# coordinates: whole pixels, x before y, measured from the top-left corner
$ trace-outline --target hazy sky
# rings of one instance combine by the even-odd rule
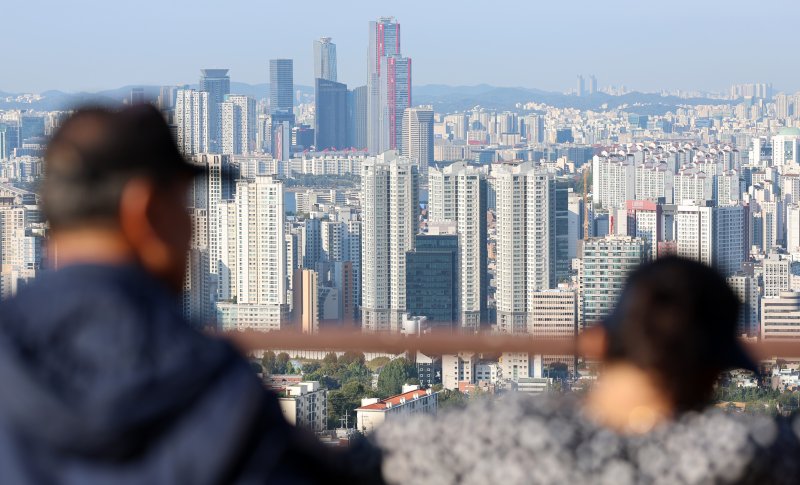
[[[353,87],[365,83],[368,21],[383,15],[394,15],[401,24],[402,53],[413,58],[413,84],[432,84],[522,86],[561,91],[574,88],[577,73],[596,74],[600,86],[624,84],[632,89],[652,91],[664,88],[724,90],[732,83],[762,81],[772,82],[777,90],[800,90],[800,0],[594,0],[520,1],[374,0],[136,0],[127,3],[110,0],[27,0],[2,2],[2,37],[5,41],[0,58],[0,91],[35,92],[47,89],[96,90],[132,84],[166,84],[196,82],[201,67],[230,67],[232,80],[252,83],[267,82],[269,58],[286,57],[295,59],[295,83],[312,85],[312,40],[329,35],[337,45],[339,80]]]

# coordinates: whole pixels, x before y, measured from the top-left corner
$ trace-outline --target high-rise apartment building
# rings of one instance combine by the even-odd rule
[[[427,185],[429,167],[434,161],[434,113],[432,107],[418,107],[416,108],[407,108],[403,117],[402,146],[402,154],[409,157],[417,162],[421,181]]]
[[[180,150],[187,156],[209,152],[210,126],[210,114],[209,110],[210,100],[207,92],[190,89],[182,89],[177,91],[175,111],[176,140]]]
[[[241,95],[227,95],[224,102],[220,103],[221,121],[221,153],[238,155],[251,153],[255,149],[256,133],[256,100],[250,97]]]
[[[293,113],[294,103],[293,64],[293,59],[270,59],[270,114],[278,113],[289,114]]]
[[[782,291],[776,296],[766,297],[761,300],[761,317],[760,342],[773,341],[798,340],[798,336],[797,329],[800,324],[800,292],[794,291]]]
[[[605,209],[624,209],[627,201],[636,199],[636,193],[635,189],[636,175],[635,164],[631,158],[617,155],[611,156],[595,155],[593,159],[592,172],[592,190],[593,202]]]
[[[222,138],[222,120],[221,105],[230,91],[230,78],[228,74],[228,69],[202,69],[199,81],[199,91],[208,92],[209,151],[213,153],[218,153],[221,148]]]
[[[736,294],[740,303],[737,334],[752,337],[759,336],[759,330],[760,292],[756,278],[752,276],[740,273],[727,277],[727,282],[731,288]]]
[[[548,174],[530,162],[515,166],[503,165],[494,171],[496,192],[497,268],[497,288],[496,297],[498,330],[508,333],[525,333],[527,329],[527,317],[531,310],[532,296],[536,291],[550,288],[551,283],[549,218],[550,214],[549,202],[550,182]]]
[[[287,302],[287,272],[285,244],[284,201],[283,182],[271,176],[257,176],[252,180],[239,180],[236,191],[237,247],[236,289],[237,297],[235,302],[218,303],[218,318],[224,328],[254,328],[260,330],[276,330],[280,328],[282,315],[285,311]]]
[[[315,83],[315,147],[317,151],[342,149],[348,146],[347,127],[347,106],[348,90],[345,84],[320,78],[316,78]]]
[[[368,159],[362,165],[361,185],[363,231],[362,236],[362,329],[367,332],[388,331],[399,331],[406,308],[406,252],[413,249],[418,226],[419,202],[417,165],[407,158],[401,157],[393,150]]]
[[[314,41],[314,63],[315,79],[322,79],[335,82],[337,81],[337,62],[336,45],[330,37],[324,37]]]
[[[459,243],[458,261],[460,324],[464,331],[477,331],[481,325],[488,322],[487,307],[488,289],[487,256],[487,219],[488,187],[485,173],[478,168],[469,165],[464,162],[456,162],[442,169],[432,168],[429,175],[429,222],[452,222],[456,224]]]
[[[367,146],[370,153],[381,153],[387,150],[400,148],[402,144],[402,118],[405,111],[411,104],[411,59],[401,55],[400,40],[400,25],[391,17],[384,17],[370,23],[369,28],[368,63]]]
[[[745,208],[741,206],[728,206],[718,207],[694,205],[679,205],[675,218],[677,249],[678,255],[701,262],[714,267],[725,276],[730,276],[740,271],[746,256]]]

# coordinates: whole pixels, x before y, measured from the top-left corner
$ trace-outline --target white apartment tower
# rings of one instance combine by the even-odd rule
[[[190,89],[179,89],[177,95],[175,109],[176,141],[181,151],[186,155],[192,155],[209,151],[209,96],[207,92]]]
[[[401,153],[417,162],[421,181],[427,186],[429,167],[434,162],[434,111],[431,107],[406,108],[402,122],[403,126],[402,133],[403,141]]]
[[[549,178],[546,172],[535,167],[533,163],[527,162],[516,166],[503,165],[493,171],[496,189],[497,237],[497,290],[496,297],[498,330],[508,333],[525,333],[527,329],[527,316],[532,310],[532,297],[535,291],[550,288],[549,213]]]
[[[255,147],[256,131],[256,100],[250,97],[241,95],[227,95],[225,101],[220,105],[222,126],[222,153],[239,155],[251,153]]]
[[[717,207],[694,205],[682,205],[677,208],[675,219],[677,250],[679,256],[695,260],[714,267],[725,276],[730,276],[741,270],[742,264],[745,260],[745,208],[741,206],[729,206]]]
[[[479,327],[482,321],[486,321],[488,276],[487,271],[487,220],[487,194],[486,177],[483,171],[464,162],[456,162],[442,169],[433,168],[429,173],[429,222],[452,222],[456,224],[459,243],[459,301],[461,324],[462,329],[476,331]]]
[[[284,197],[283,183],[271,176],[258,176],[251,180],[242,180],[237,184],[236,199],[237,241],[236,280],[236,300],[233,317],[227,318],[237,323],[235,328],[254,328],[262,330],[275,330],[280,328],[281,314],[287,302],[287,271],[285,246]]]
[[[414,248],[414,239],[418,229],[419,200],[418,193],[418,176],[416,164],[408,158],[399,156],[396,151],[389,151],[366,160],[362,167],[361,184],[363,233],[362,234],[362,329],[367,332],[400,331],[405,310],[406,282],[405,266],[406,252]]]

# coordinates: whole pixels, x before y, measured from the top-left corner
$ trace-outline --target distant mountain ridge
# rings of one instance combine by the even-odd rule
[[[532,102],[541,103],[560,108],[575,108],[585,110],[604,110],[624,107],[629,111],[641,114],[661,114],[681,105],[714,104],[726,104],[730,101],[705,98],[694,98],[688,99],[651,93],[634,92],[619,96],[598,93],[583,97],[525,87],[499,87],[483,84],[468,86],[451,86],[439,84],[412,86],[412,100],[414,105],[432,105],[437,112],[452,112],[469,110],[477,106],[489,109],[504,110],[518,109],[519,105]],[[0,91],[0,109],[27,109],[44,111],[63,110],[84,104],[116,105],[128,98],[133,87],[142,88],[147,99],[155,100],[158,96],[161,85],[127,85],[114,89],[104,90],[93,93],[85,92],[69,93],[58,90],[50,90],[40,93],[43,99],[31,103],[7,102],[4,98],[18,95]],[[231,93],[246,95],[259,99],[269,97],[269,83],[251,84],[231,81]],[[313,86],[295,85],[295,90],[306,99],[313,99]],[[187,84],[195,89],[197,84]]]

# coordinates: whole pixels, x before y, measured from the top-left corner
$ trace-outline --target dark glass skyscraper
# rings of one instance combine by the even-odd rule
[[[406,310],[411,316],[426,316],[434,330],[449,330],[457,328],[459,319],[458,298],[458,235],[417,235],[415,249],[406,253]]]
[[[225,96],[230,94],[230,78],[228,74],[228,69],[202,69],[199,81],[199,90],[208,92],[208,130],[209,140],[208,147],[210,152],[217,153],[221,152],[222,129],[220,104],[225,100]]]
[[[341,149],[347,146],[347,86],[343,83],[317,78],[315,82],[315,144],[317,150],[334,149]]]
[[[368,87],[365,85],[356,88],[348,92],[347,109],[347,133],[348,139],[347,146],[362,150],[367,148],[367,105]]]
[[[548,209],[549,213],[548,219],[549,231],[549,243],[550,287],[557,287],[558,283],[564,282],[569,279],[571,259],[569,253],[569,234],[568,230],[569,210],[568,204],[570,183],[568,179],[560,178],[553,178],[548,185],[549,195]]]
[[[270,113],[285,112],[291,113],[293,110],[294,90],[293,85],[293,59],[272,59],[270,62]]]

